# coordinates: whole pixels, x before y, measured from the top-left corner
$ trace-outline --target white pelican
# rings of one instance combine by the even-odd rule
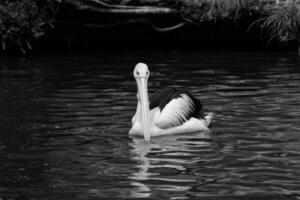
[[[138,63],[135,67],[133,74],[137,83],[137,98],[138,100],[136,112],[132,120],[132,127],[129,132],[130,135],[135,135],[144,136],[145,141],[150,141],[150,137],[170,134],[189,133],[193,133],[206,130],[209,130],[209,126],[213,118],[213,113],[207,113],[205,116],[202,112],[202,105],[200,101],[187,92],[181,92],[174,88],[166,88],[157,92],[151,96],[150,101],[148,98],[148,90],[147,86],[149,75],[150,73],[146,64],[142,63]]]

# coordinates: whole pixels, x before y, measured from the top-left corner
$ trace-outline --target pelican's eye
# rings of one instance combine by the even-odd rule
[[[139,76],[139,72],[137,70],[136,74]]]
[[[148,77],[149,72],[147,70],[146,74]]]

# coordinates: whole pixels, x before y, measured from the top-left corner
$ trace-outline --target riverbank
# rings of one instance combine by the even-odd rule
[[[167,1],[121,1],[77,0],[73,1],[65,0],[60,1],[52,0],[42,6],[31,0],[30,7],[38,6],[36,13],[29,13],[26,9],[26,3],[21,4],[24,8],[20,7],[15,3],[18,9],[9,10],[12,4],[7,1],[3,8],[0,3],[0,10],[7,6],[8,10],[6,18],[0,19],[0,24],[5,24],[0,33],[0,39],[2,39],[2,50],[13,53],[19,51],[24,54],[36,51],[47,51],[74,50],[99,51],[119,49],[170,49],[174,50],[185,49],[189,50],[216,49],[275,50],[291,50],[296,51],[299,46],[299,19],[300,7],[299,0],[289,0],[284,2],[269,0],[232,0],[228,1],[222,0],[207,1],[203,0],[190,1],[186,0],[177,0],[172,3]],[[22,20],[35,22],[26,25]],[[14,13],[18,14],[16,18]]]

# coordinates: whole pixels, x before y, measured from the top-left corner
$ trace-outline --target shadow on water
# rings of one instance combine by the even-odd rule
[[[199,199],[299,199],[300,157],[299,119],[300,113],[300,58],[293,54],[259,53],[251,52],[239,53],[155,52],[132,52],[124,54],[120,53],[101,55],[42,56],[38,58],[24,59],[5,59],[0,62],[0,199],[117,199]],[[131,118],[135,112],[136,100],[136,86],[131,73],[135,62],[146,61],[151,68],[150,93],[166,85],[185,88],[202,101],[206,110],[217,113],[211,132],[194,135],[180,135],[155,138],[149,144],[138,138],[128,138]]]

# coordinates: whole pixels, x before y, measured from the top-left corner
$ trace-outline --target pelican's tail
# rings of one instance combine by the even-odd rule
[[[210,126],[215,114],[216,113],[210,112],[206,113],[205,112],[205,117],[204,118],[206,126],[209,127]]]

